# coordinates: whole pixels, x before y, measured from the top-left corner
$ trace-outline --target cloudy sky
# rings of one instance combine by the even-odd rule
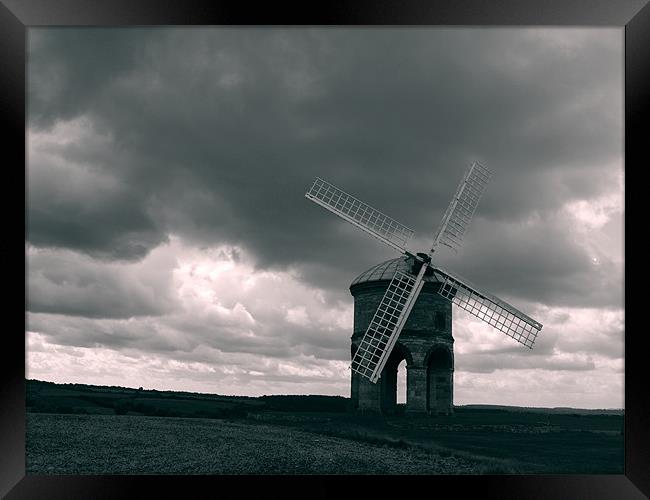
[[[598,408],[624,407],[623,207],[623,31],[619,28],[262,29],[258,28],[30,28],[28,32],[27,377],[43,380],[231,394],[324,394],[349,396],[349,338],[352,332],[353,300],[347,287],[365,269],[397,254],[303,197],[315,176],[321,176],[416,230],[411,251],[426,250],[464,170],[476,159],[495,171],[459,253],[437,251],[437,262],[522,310],[545,325],[532,351],[454,308],[455,404],[477,403]]]

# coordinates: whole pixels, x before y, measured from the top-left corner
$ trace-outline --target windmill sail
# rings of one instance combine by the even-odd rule
[[[451,202],[446,211],[438,231],[435,236],[431,252],[435,250],[436,246],[441,243],[456,251],[461,247],[463,236],[472,218],[481,197],[492,174],[490,170],[475,161],[464,175]]]
[[[442,283],[438,293],[466,311],[489,324],[527,347],[532,348],[537,335],[542,328],[541,324],[500,299],[478,289],[467,281],[436,266],[434,273]]]
[[[424,283],[423,277],[428,264],[424,264],[417,277],[398,271],[393,277],[368,328],[363,337],[352,361],[352,370],[367,378],[374,383],[378,380],[386,362],[421,290]]]
[[[424,274],[430,265],[432,255],[439,244],[443,244],[456,251],[460,248],[463,236],[471,220],[488,181],[492,174],[490,170],[475,161],[464,175],[436,233],[429,255],[420,253],[416,256],[406,251],[406,246],[414,231],[347,193],[318,177],[304,196],[344,219],[393,248],[416,259],[421,263],[418,275],[396,271],[353,357],[351,367],[354,372],[376,383],[422,289]],[[434,267],[433,272],[442,285],[437,293],[531,349],[542,325],[503,301],[478,289],[465,280],[442,269]]]
[[[413,235],[414,231],[377,210],[320,178],[316,178],[315,182],[305,196],[307,198],[346,220],[366,232],[400,252],[404,252],[408,241]]]

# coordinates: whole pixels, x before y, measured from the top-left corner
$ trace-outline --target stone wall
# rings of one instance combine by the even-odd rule
[[[453,348],[451,303],[436,293],[437,283],[426,282],[413,308],[378,382],[374,384],[352,371],[351,378],[351,395],[354,407],[363,412],[378,412],[391,413],[395,408],[396,380],[397,366],[405,358],[407,363],[407,390],[406,413],[411,414],[436,413],[453,413]],[[375,312],[388,285],[389,281],[374,281],[353,285],[350,290],[354,298],[354,329],[351,341],[351,354],[353,355]]]

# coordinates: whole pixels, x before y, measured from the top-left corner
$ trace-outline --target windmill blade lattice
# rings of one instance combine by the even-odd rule
[[[465,174],[459,185],[455,194],[443,217],[441,224],[435,236],[431,252],[433,252],[439,243],[444,244],[456,252],[460,249],[463,236],[472,218],[487,184],[492,174],[490,170],[475,161]]]
[[[531,349],[542,325],[503,301],[478,289],[465,280],[437,267],[431,267],[431,257],[440,243],[456,251],[460,248],[463,236],[471,220],[491,174],[490,170],[475,161],[464,175],[437,231],[429,254],[419,253],[415,255],[405,250],[414,231],[319,177],[304,196],[393,248],[409,256],[421,268],[416,276],[415,271],[406,273],[399,271],[394,275],[352,359],[352,371],[376,383],[420,293],[424,284],[424,272],[431,268],[442,286],[437,293]]]
[[[352,370],[367,378],[373,383],[377,381],[401,331],[420,292],[424,283],[423,278],[427,266],[425,263],[416,277],[397,271],[393,277],[368,328],[363,337],[353,358],[351,366]]]
[[[443,282],[438,293],[466,311],[516,340],[527,347],[532,348],[538,333],[542,330],[542,325],[507,303],[490,294],[481,291],[476,287],[463,279],[439,268],[434,268],[434,275]]]
[[[366,232],[400,252],[404,252],[408,241],[413,236],[414,231],[340,189],[320,178],[316,178],[315,182],[305,196],[307,198],[346,220]]]

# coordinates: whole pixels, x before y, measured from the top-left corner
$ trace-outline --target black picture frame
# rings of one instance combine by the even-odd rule
[[[464,0],[365,0],[347,4],[326,0],[289,4],[219,0],[0,0],[0,115],[4,128],[4,176],[14,182],[14,171],[25,165],[25,138],[26,28],[36,26],[208,25],[489,25],[618,26],[625,29],[625,160],[626,212],[640,213],[635,207],[646,164],[643,148],[647,140],[650,70],[650,6],[646,0],[510,0],[506,1]],[[619,475],[487,476],[159,476],[25,476],[25,339],[16,326],[5,330],[0,399],[0,495],[9,498],[111,498],[135,496],[141,490],[149,496],[227,497],[248,495],[330,497],[353,493],[371,496],[394,490],[398,494],[416,494],[424,488],[435,495],[447,491],[461,497],[474,493],[483,497],[512,498],[643,498],[650,495],[650,393],[645,384],[646,331],[635,327],[643,310],[637,306],[642,294],[631,294],[632,286],[626,282],[625,391],[625,474]],[[631,267],[643,245],[625,244],[626,269]],[[18,316],[20,294],[6,293],[11,318]],[[625,232],[632,239],[644,226],[635,224],[626,217]],[[17,204],[5,195],[6,213],[14,214]],[[7,257],[12,255],[15,243],[3,246]],[[25,195],[28,172],[25,168]]]

